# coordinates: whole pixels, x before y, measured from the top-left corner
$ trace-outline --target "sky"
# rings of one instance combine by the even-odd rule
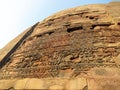
[[[59,11],[69,8],[79,6],[90,4],[108,3],[115,0],[113,0],[0,0],[0,48],[4,47],[7,43],[13,39],[22,32],[29,27],[33,25],[39,21],[41,21],[47,17]],[[120,1],[118,0],[116,0],[116,1]]]

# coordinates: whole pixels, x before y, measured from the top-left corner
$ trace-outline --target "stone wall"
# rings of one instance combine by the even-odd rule
[[[120,57],[120,27],[119,14],[120,3],[109,3],[111,4],[89,5],[73,8],[59,12],[47,18],[41,22],[36,25],[32,33],[21,41],[21,44],[15,49],[13,53],[10,53],[10,57],[6,57],[10,60],[4,64],[6,65],[1,66],[0,73],[0,78],[2,83],[4,79],[9,81],[13,81],[14,85],[12,87],[16,89],[20,85],[21,88],[32,88],[31,83],[36,82],[40,82],[35,84],[35,88],[54,88],[58,87],[61,89],[67,89],[71,88],[83,90],[111,90],[113,86],[115,90],[119,90],[119,83],[120,79],[119,75]],[[47,82],[43,85],[44,80],[45,78]],[[50,85],[46,84],[48,82],[51,82]],[[18,84],[22,82],[24,84]],[[53,81],[53,87],[51,84]],[[112,78],[114,80],[111,82]],[[83,80],[83,83],[80,81]],[[47,79],[51,79],[50,81]],[[67,85],[65,84],[67,81]],[[17,85],[14,83],[18,83]],[[27,82],[27,87],[26,85]]]

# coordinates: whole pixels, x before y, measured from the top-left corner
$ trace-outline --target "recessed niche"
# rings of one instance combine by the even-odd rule
[[[76,27],[68,28],[67,31],[68,32],[70,33],[76,31],[83,29],[83,27],[81,26]]]

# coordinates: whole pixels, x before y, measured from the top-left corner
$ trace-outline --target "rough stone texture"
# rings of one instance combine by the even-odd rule
[[[55,89],[76,90],[74,89],[85,90],[120,90],[120,32],[120,2],[111,2],[113,3],[106,4],[90,5],[82,6],[61,11],[55,14],[36,24],[27,30],[17,37],[6,46],[0,50],[0,84],[0,88],[3,89],[51,89],[49,90]],[[4,85],[1,83],[5,83]]]
[[[41,80],[33,78],[31,79],[27,78],[27,79],[18,80],[14,85],[13,88],[16,89],[47,89],[43,80]]]

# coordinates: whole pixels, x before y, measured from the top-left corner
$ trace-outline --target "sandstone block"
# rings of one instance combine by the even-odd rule
[[[64,87],[59,85],[52,85],[54,86],[50,86],[49,89],[50,90],[59,90],[57,89],[61,90],[64,90]]]
[[[65,87],[66,89],[67,90],[83,90],[87,85],[86,79],[84,78],[74,78],[76,79],[72,79],[67,82]]]
[[[14,85],[14,89],[46,89],[46,87],[43,80],[41,79],[27,78],[28,79],[23,79],[16,81],[16,83]]]

